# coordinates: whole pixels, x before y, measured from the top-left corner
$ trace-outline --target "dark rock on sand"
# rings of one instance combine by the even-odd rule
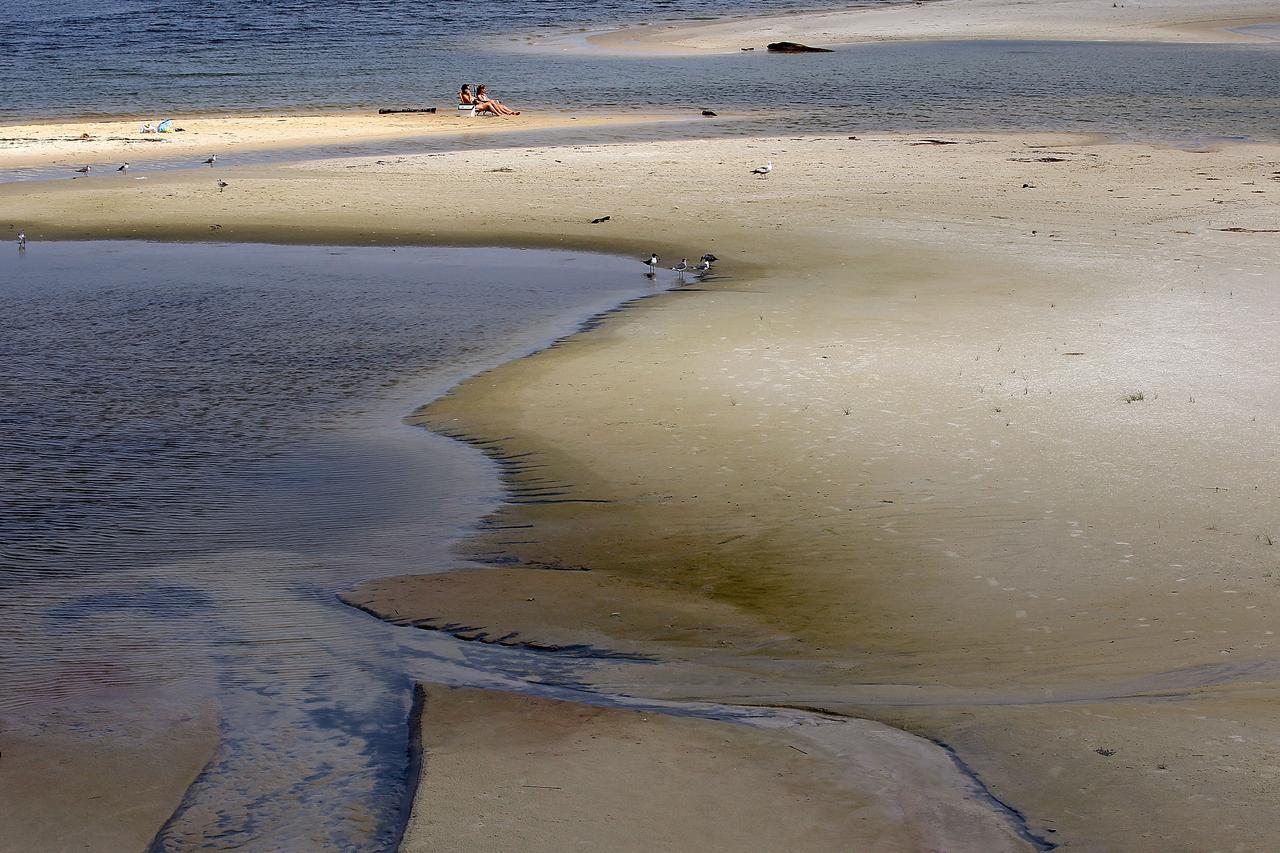
[[[708,117],[716,117],[717,113],[713,111],[708,109],[701,110],[701,115]]]
[[[768,52],[791,53],[832,52],[830,49],[814,47],[794,42],[775,42],[767,45]]]

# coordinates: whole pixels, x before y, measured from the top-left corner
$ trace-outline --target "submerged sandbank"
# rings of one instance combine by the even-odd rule
[[[571,50],[580,49],[647,55],[736,52],[745,48],[760,50],[770,42],[795,41],[822,46],[883,41],[1034,40],[1199,43],[1259,43],[1269,39],[1238,30],[1247,26],[1277,22],[1280,16],[1269,0],[1233,0],[1207,5],[1195,0],[1160,0],[1138,4],[1109,4],[1092,0],[1043,0],[1031,3],[1014,0],[939,0],[829,11],[793,12],[779,15],[634,26],[587,36],[536,38],[535,43]]]
[[[1271,506],[1280,353],[1267,324],[1275,312],[1280,146],[1248,144],[1196,152],[1059,135],[876,136],[813,136],[481,151],[241,169],[225,194],[211,189],[206,175],[174,175],[127,187],[92,181],[0,189],[3,216],[37,236],[100,235],[176,238],[258,239],[547,245],[722,258],[716,279],[642,302],[561,346],[476,378],[422,413],[422,422],[542,467],[509,471],[513,487],[556,487],[557,501],[515,499],[467,546],[471,555],[513,562],[489,598],[462,573],[418,601],[386,580],[352,594],[384,594],[388,617],[465,621],[471,605],[494,637],[517,631],[525,642],[655,645],[660,664],[598,666],[583,677],[598,689],[641,696],[828,708],[882,719],[953,744],[1002,800],[1025,812],[1034,831],[1078,846],[1140,850],[1245,845],[1278,829],[1258,781],[1274,763],[1275,723],[1262,709],[1275,694]],[[598,592],[530,592],[548,566],[582,567]],[[707,632],[668,629],[673,602],[681,616],[711,622]],[[762,181],[747,170],[768,157],[778,168]]]

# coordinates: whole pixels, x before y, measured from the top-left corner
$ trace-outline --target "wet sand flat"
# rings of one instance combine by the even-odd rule
[[[152,716],[146,724],[105,726],[102,720],[119,718],[110,712],[110,703],[121,699],[105,691],[96,694],[71,688],[39,727],[30,725],[17,715],[0,715],[0,815],[3,819],[0,848],[6,851],[115,851],[148,849],[153,837],[178,806],[186,789],[214,756],[219,737],[216,715],[210,707],[191,707],[171,691],[153,690],[144,696]],[[81,736],[92,732],[92,742]]]
[[[1000,799],[1023,811],[1036,834],[1086,849],[1192,850],[1203,826],[1216,826],[1221,849],[1244,849],[1277,829],[1257,781],[1271,771],[1264,745],[1278,734],[1264,708],[1276,696],[1274,507],[1278,347],[1274,333],[1280,150],[1269,144],[1191,151],[1053,135],[945,135],[944,142],[890,134],[857,138],[813,136],[474,152],[238,170],[226,194],[209,191],[205,176],[170,176],[127,189],[90,179],[39,190],[0,186],[0,210],[38,236],[204,237],[219,222],[219,238],[573,246],[694,258],[708,249],[722,258],[714,278],[638,303],[557,347],[475,378],[421,414],[421,423],[484,445],[507,460],[514,498],[466,548],[467,555],[509,562],[499,578],[460,572],[446,579],[379,581],[350,595],[393,621],[428,619],[549,644],[581,643],[654,653],[660,664],[603,663],[584,676],[595,689],[657,698],[827,709],[881,720],[952,744]],[[584,568],[552,589],[542,588],[548,567]],[[139,202],[158,191],[178,200],[163,211]],[[768,157],[778,166],[764,181],[746,173]],[[425,203],[421,187],[447,187]],[[1116,809],[1120,789],[1135,807]]]
[[[424,769],[402,851],[526,850],[539,851],[592,850],[642,851],[698,849],[711,851],[876,849],[881,850],[968,849],[993,851],[1034,850],[1002,816],[972,798],[968,784],[942,749],[866,721],[812,720],[778,729],[643,711],[599,708],[574,702],[473,689],[427,685],[421,727]]]

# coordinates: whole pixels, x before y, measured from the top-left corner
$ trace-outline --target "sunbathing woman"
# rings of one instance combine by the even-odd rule
[[[519,111],[512,110],[500,102],[493,99],[488,96],[485,85],[482,84],[477,87],[475,96],[478,113],[483,108],[497,115],[510,116],[516,116],[521,115]]]

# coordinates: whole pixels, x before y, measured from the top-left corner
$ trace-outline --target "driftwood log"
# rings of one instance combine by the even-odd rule
[[[814,47],[794,42],[787,42],[782,42],[768,43],[767,48],[768,52],[787,53],[833,52],[830,49]]]

